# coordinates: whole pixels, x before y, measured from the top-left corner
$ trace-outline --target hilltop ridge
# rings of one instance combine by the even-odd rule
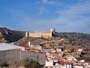
[[[24,38],[24,32],[23,31],[19,31],[13,30],[3,27],[1,28],[0,29],[0,42],[8,42],[9,43],[14,42],[22,38],[23,36]]]
[[[75,41],[77,43],[81,45],[88,45],[89,47],[90,43],[90,34],[81,33],[71,32],[56,32],[54,35],[54,37],[59,38],[65,38],[71,41]],[[23,31],[19,31],[13,30],[3,27],[4,28],[0,28],[0,41],[3,42],[11,42],[9,43],[14,42],[15,42],[19,40],[24,37],[25,37],[25,33],[27,32]]]

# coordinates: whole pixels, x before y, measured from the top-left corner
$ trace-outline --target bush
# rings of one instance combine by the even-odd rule
[[[42,68],[43,66],[38,63],[38,61],[31,59],[28,58],[21,60],[16,63],[16,68],[20,66],[23,66],[27,68]]]

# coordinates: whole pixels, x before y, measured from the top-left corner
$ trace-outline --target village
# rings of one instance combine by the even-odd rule
[[[4,46],[4,49],[0,50],[0,65],[5,64],[3,63],[7,63],[9,65],[13,66],[17,60],[20,60],[26,58],[26,57],[38,60],[38,62],[42,65],[44,65],[43,68],[90,68],[90,63],[87,61],[83,59],[78,59],[76,58],[80,58],[84,52],[85,49],[81,47],[78,47],[80,48],[69,50],[71,49],[67,49],[63,46],[63,42],[66,40],[63,38],[56,40],[53,41],[56,42],[57,42],[62,46],[56,47],[55,48],[56,44],[55,46],[52,39],[52,42],[50,41],[43,41],[42,43],[41,38],[48,40],[46,39],[51,38],[52,38],[54,33],[56,32],[55,29],[51,28],[53,29],[50,29],[50,32],[42,32],[38,33],[32,32],[33,33],[27,32],[26,32],[25,36],[23,39],[13,43],[0,43],[0,47],[3,46]],[[38,41],[33,41],[33,39],[30,40],[30,38],[31,38],[34,37],[35,39],[40,38],[38,43]],[[46,43],[48,42],[53,44],[51,45],[54,45],[53,48],[49,47],[48,43],[47,45]],[[20,45],[24,43],[20,42],[22,41],[25,42],[25,45]],[[17,67],[20,68],[24,68],[22,67]],[[45,45],[40,45],[43,44]],[[22,40],[24,39],[24,41]],[[71,46],[70,48],[72,48]]]

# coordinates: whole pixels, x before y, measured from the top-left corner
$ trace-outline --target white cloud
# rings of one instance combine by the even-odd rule
[[[43,14],[46,10],[44,7],[40,7],[39,10],[39,15]]]
[[[45,4],[54,5],[62,5],[62,3],[55,0],[41,0],[41,3]],[[39,3],[40,3],[40,2],[39,1]]]
[[[87,2],[83,3],[79,3],[73,6],[68,6],[70,7],[64,10],[56,11],[56,13],[60,14],[58,15],[67,16],[73,16],[73,17],[77,15],[78,16],[85,13],[90,13],[90,2]]]
[[[48,3],[48,0],[42,0],[43,3]]]

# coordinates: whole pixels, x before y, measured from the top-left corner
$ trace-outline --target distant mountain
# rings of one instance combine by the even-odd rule
[[[83,45],[90,45],[90,34],[79,33],[73,32],[75,33],[67,32],[62,32],[64,33],[60,32],[61,33],[57,32],[54,34],[55,37],[60,38],[64,38],[69,40],[71,44],[72,42],[73,46],[74,44]],[[2,27],[1,29],[0,27],[0,42],[15,42],[19,40],[25,36],[25,32],[21,31],[12,30],[7,28]]]
[[[90,47],[90,34],[79,33],[73,32],[74,33],[70,32],[64,32],[62,33],[57,33],[54,35],[61,38],[65,38],[68,39],[71,43],[81,45],[86,45],[84,46],[89,45]]]
[[[2,27],[4,28],[0,28],[0,42],[8,42],[9,43],[10,42],[14,42],[24,37],[24,32],[20,31],[12,30]]]

